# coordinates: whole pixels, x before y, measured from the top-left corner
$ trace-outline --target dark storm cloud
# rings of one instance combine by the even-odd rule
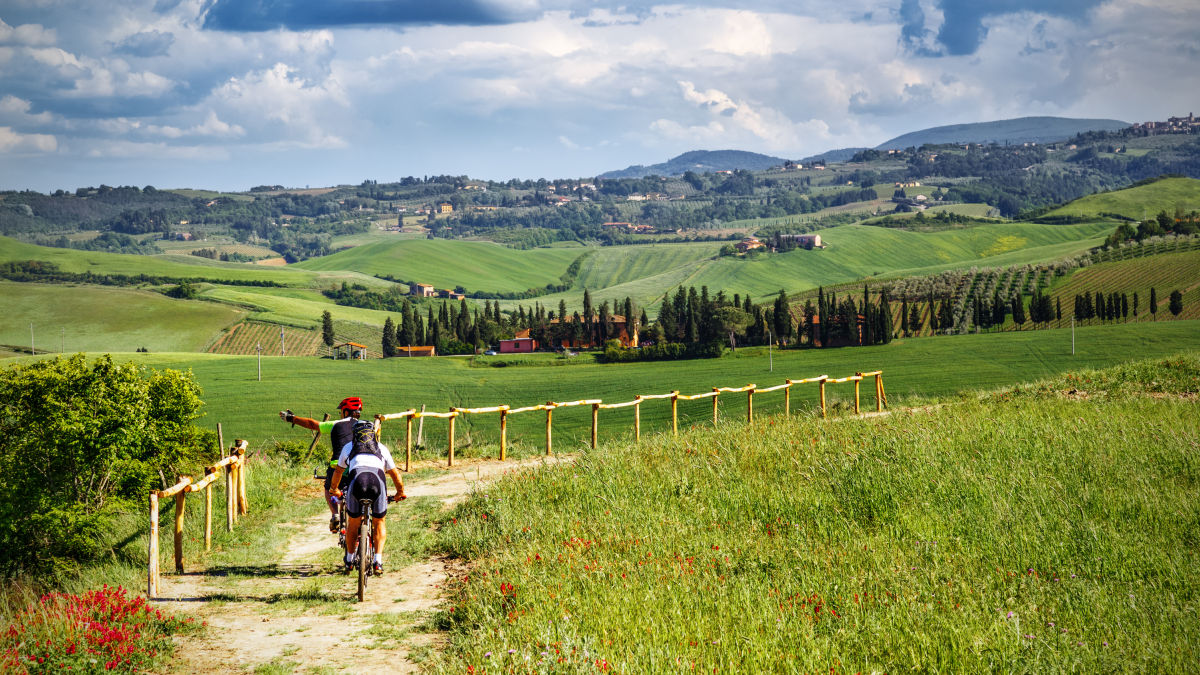
[[[174,42],[174,35],[169,32],[163,32],[152,30],[131,35],[114,47],[114,51],[143,58],[167,55],[171,46]]]
[[[330,27],[362,25],[484,25],[509,23],[517,18],[474,0],[331,0],[324,2],[312,2],[305,0],[210,0],[204,10],[204,29],[244,32],[266,31],[283,28],[291,30],[306,30]]]
[[[976,0],[935,0],[943,14],[943,22],[936,36],[936,48],[930,49],[927,39],[930,32],[925,23],[926,17],[917,0],[903,0],[901,8],[902,32],[902,42],[914,53],[925,55],[941,54],[948,55],[967,55],[975,53],[986,36],[987,30],[983,22],[987,17],[1028,11],[1064,17],[1070,19],[1082,19],[1093,8],[1101,4],[1102,0],[998,0],[987,2]]]

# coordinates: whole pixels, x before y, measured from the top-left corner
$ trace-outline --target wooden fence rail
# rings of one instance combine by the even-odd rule
[[[860,383],[866,377],[875,377],[876,411],[883,411],[887,403],[880,369],[835,379],[825,375],[800,379],[788,379],[782,384],[761,388],[752,383],[741,387],[714,387],[711,391],[689,395],[682,394],[678,391],[662,394],[638,395],[631,401],[616,403],[605,403],[600,399],[587,399],[563,402],[549,401],[543,404],[514,408],[504,405],[475,408],[452,407],[448,412],[417,411],[412,409],[403,412],[375,415],[377,430],[384,421],[406,419],[406,434],[405,471],[411,471],[412,435],[412,420],[420,418],[448,418],[448,439],[447,466],[454,466],[456,417],[467,415],[499,413],[500,431],[500,459],[505,461],[507,454],[507,423],[509,415],[545,411],[545,453],[548,457],[553,451],[553,411],[558,408],[581,406],[591,406],[591,422],[590,447],[596,448],[599,432],[599,411],[634,407],[634,441],[640,441],[641,434],[640,405],[649,400],[671,400],[671,433],[678,435],[678,402],[712,398],[712,420],[714,425],[718,423],[719,396],[723,393],[747,393],[746,414],[747,423],[754,423],[754,395],[784,391],[784,416],[790,416],[792,386],[814,383],[818,384],[819,405],[822,418],[827,418],[826,385],[854,382],[854,413],[860,413]]]
[[[151,492],[149,496],[149,516],[150,520],[147,577],[147,598],[152,599],[158,596],[160,576],[159,515],[160,499],[175,498],[175,515],[173,533],[173,549],[176,574],[182,574],[185,568],[184,549],[184,529],[187,494],[205,490],[204,533],[205,551],[210,550],[212,537],[212,487],[221,475],[221,469],[225,469],[226,483],[226,528],[230,532],[239,515],[248,514],[248,501],[246,495],[246,484],[245,453],[248,447],[247,441],[238,439],[230,449],[230,454],[211,466],[205,467],[205,478],[194,482],[191,476],[179,475],[176,483],[169,488]]]

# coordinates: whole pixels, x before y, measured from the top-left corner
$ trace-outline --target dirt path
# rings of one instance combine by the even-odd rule
[[[439,635],[419,632],[440,601],[440,587],[460,563],[436,557],[399,569],[388,569],[382,577],[372,579],[365,602],[353,602],[357,577],[339,574],[327,561],[337,541],[328,531],[328,516],[322,513],[302,521],[278,526],[295,530],[278,564],[260,569],[241,569],[234,577],[212,572],[162,576],[158,606],[201,617],[211,627],[203,637],[185,641],[178,651],[179,672],[198,673],[261,672],[278,673],[415,673],[423,651],[437,648]],[[407,484],[409,497],[435,497],[446,507],[466,497],[475,485],[509,472],[565,461],[571,458],[538,458],[512,462],[483,462],[448,470],[439,476]]]

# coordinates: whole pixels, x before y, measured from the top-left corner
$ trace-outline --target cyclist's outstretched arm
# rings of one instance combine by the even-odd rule
[[[407,498],[401,474],[398,469],[393,468],[387,471],[387,474],[391,477],[396,489],[396,494],[394,499],[398,500],[402,500]]]
[[[319,431],[319,423],[317,420],[294,415],[290,410],[279,411],[279,416],[283,421],[303,427],[312,431]]]

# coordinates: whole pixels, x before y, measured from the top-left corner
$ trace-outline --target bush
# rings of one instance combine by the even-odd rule
[[[201,413],[200,390],[190,375],[171,370],[144,374],[136,363],[116,364],[106,355],[89,365],[82,354],[0,369],[0,575],[58,576],[71,573],[80,564],[112,550],[107,538],[113,516],[128,507],[141,507],[148,491],[161,486],[160,471],[170,478],[189,467],[202,449],[214,446],[213,434],[192,425]]]
[[[700,358],[717,358],[723,354],[724,348],[719,342],[701,343],[660,343],[636,349],[627,349],[620,347],[619,342],[611,339],[606,345],[604,352],[597,357],[599,361],[607,363],[616,363],[644,361],[678,360]]]

